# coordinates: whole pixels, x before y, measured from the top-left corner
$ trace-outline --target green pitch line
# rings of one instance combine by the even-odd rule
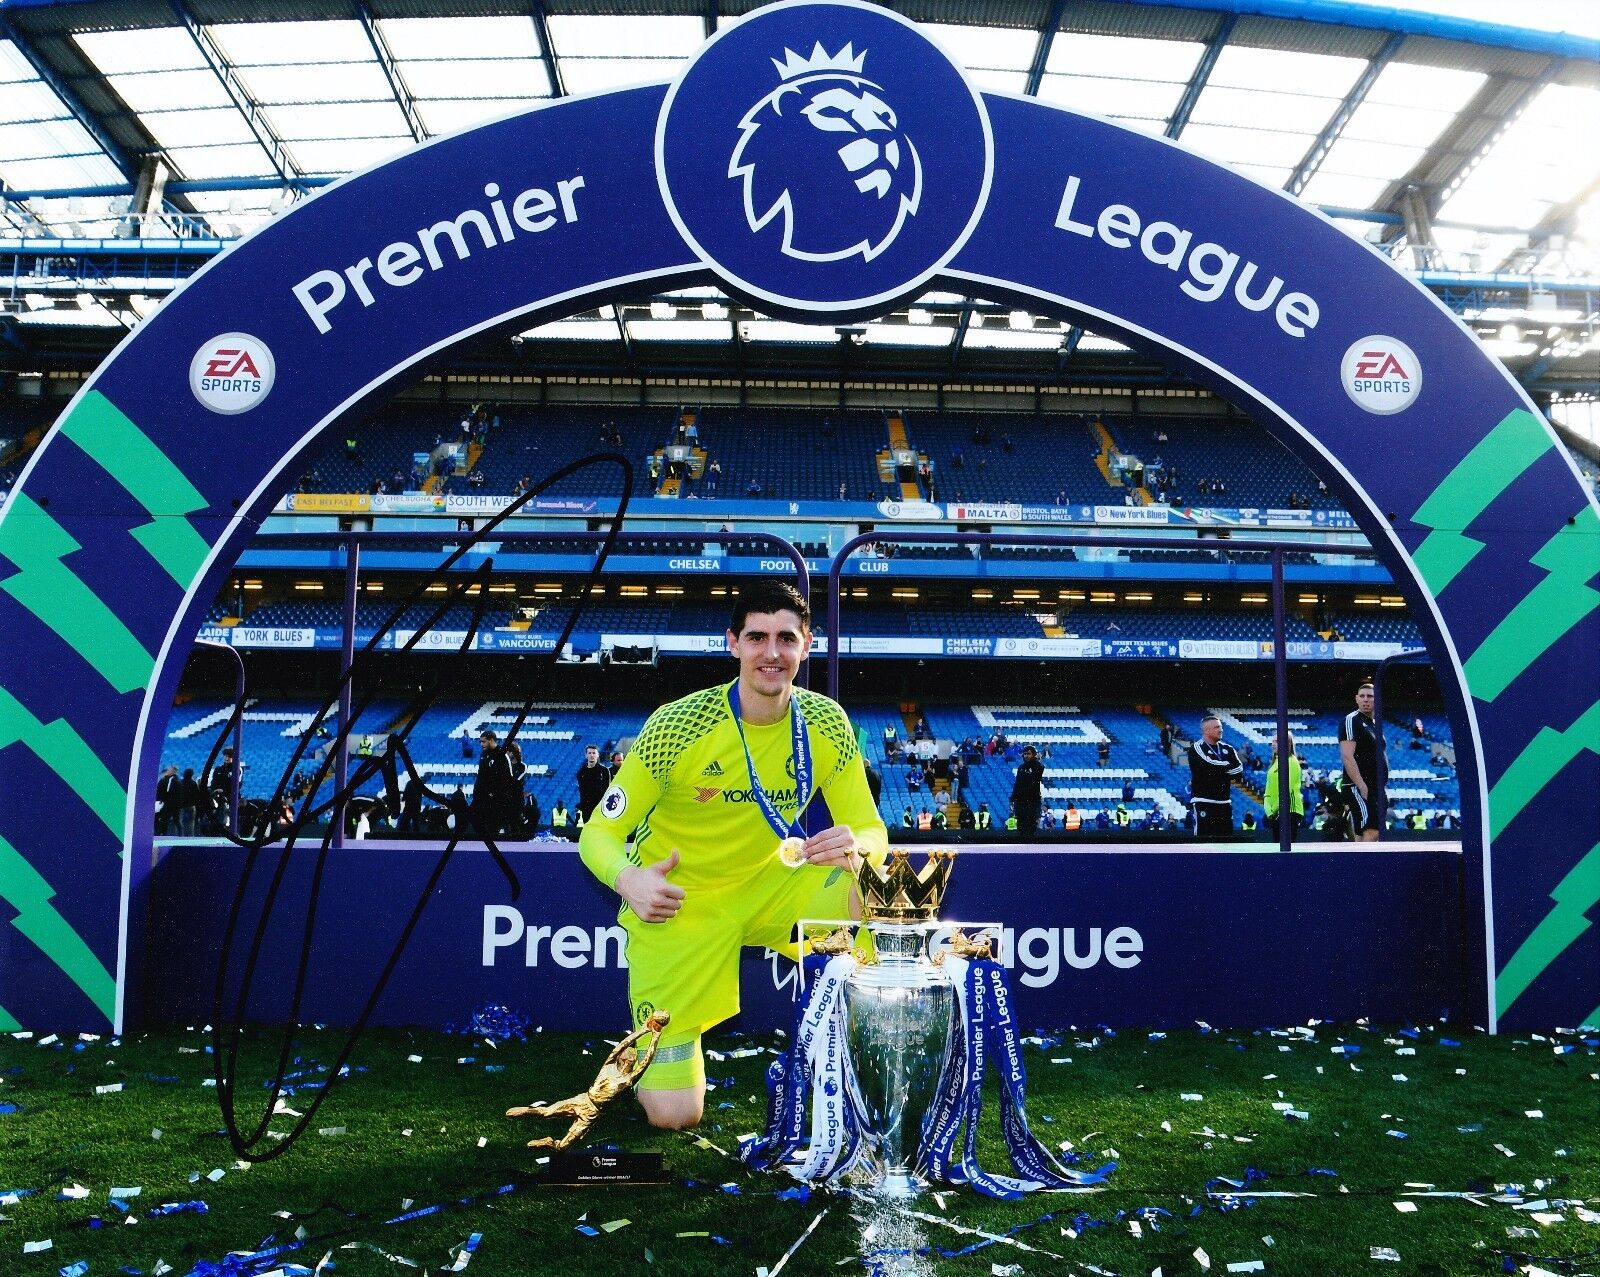
[[[186,589],[202,565],[210,546],[184,516],[207,507],[204,499],[170,457],[100,392],[89,392],[69,416],[61,421],[59,431],[104,469],[154,517],[152,523],[130,530],[130,534],[175,581]]]
[[[1464,535],[1464,530],[1537,459],[1555,446],[1550,433],[1533,414],[1519,408],[1508,415],[1470,451],[1432,492],[1412,517],[1414,522],[1434,529],[1412,557],[1431,593],[1436,596],[1481,552],[1484,543]]]
[[[10,843],[0,836],[0,896],[18,912],[12,923],[81,990],[109,1021],[114,1018],[115,980],[79,935],[50,903],[55,891]]]
[[[1527,937],[1496,978],[1495,990],[1498,1013],[1503,1016],[1522,993],[1591,925],[1585,913],[1600,901],[1600,844],[1596,844],[1563,879],[1549,895],[1556,905]]]
[[[1600,564],[1600,518],[1587,503],[1568,526],[1564,526],[1531,558],[1531,563],[1549,573],[1494,629],[1465,663],[1464,668],[1473,696],[1491,702],[1556,641],[1600,605],[1600,593],[1586,585]]]
[[[154,660],[115,613],[61,561],[83,548],[25,492],[13,493],[8,516],[0,525],[0,556],[20,569],[0,585],[90,664],[119,694],[145,687],[150,680]]]
[[[1496,838],[1536,795],[1569,763],[1584,749],[1600,754],[1600,702],[1596,702],[1565,731],[1544,727],[1522,752],[1506,769],[1489,793],[1491,838]]]
[[[121,843],[127,798],[126,791],[74,728],[61,718],[44,724],[7,690],[0,686],[0,751],[15,743],[22,743],[70,786]]]

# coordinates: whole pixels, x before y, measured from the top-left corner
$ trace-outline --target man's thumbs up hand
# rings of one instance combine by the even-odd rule
[[[616,882],[617,891],[640,919],[647,923],[659,923],[668,920],[678,912],[685,897],[685,891],[668,880],[668,876],[680,863],[679,853],[675,848],[665,859],[647,867],[629,867],[620,874]]]

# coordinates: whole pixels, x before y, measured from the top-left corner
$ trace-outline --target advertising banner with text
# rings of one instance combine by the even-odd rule
[[[1395,1023],[1434,1017],[1459,1004],[1453,960],[1459,854],[1443,851],[1278,853],[1157,847],[1139,852],[963,848],[940,917],[1003,923],[998,956],[1010,969],[1024,1025],[1035,1027],[1211,1024],[1249,1028],[1364,1016]],[[484,1002],[510,1005],[547,1029],[620,1032],[627,1022],[625,933],[617,923],[617,902],[583,867],[572,844],[504,849],[518,881],[517,899],[482,844],[455,851],[376,1011],[375,1024],[441,1025],[464,1022]],[[359,1012],[442,852],[412,844],[370,843],[331,853],[324,871],[302,1017],[309,1022],[350,1024]],[[154,876],[149,942],[154,968],[148,999],[158,1023],[209,1021],[222,936],[242,857],[233,848],[190,844],[167,849]],[[794,967],[787,959],[746,948],[741,979],[745,1029],[770,1029],[789,1023]],[[281,1017],[301,936],[296,922],[293,942],[265,946],[248,1017],[270,1023]],[[317,848],[311,844],[292,852],[274,917],[304,918]],[[280,852],[268,850],[241,912],[241,935],[249,936]],[[1039,890],[1042,882],[1072,882],[1072,891]]]

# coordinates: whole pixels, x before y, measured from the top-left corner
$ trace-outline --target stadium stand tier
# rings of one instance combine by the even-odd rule
[[[440,491],[506,496],[592,453],[613,450],[604,437],[613,425],[623,438],[620,451],[634,463],[633,496],[653,496],[648,458],[675,441],[680,412],[695,419],[694,458],[681,482],[661,495],[825,501],[874,501],[906,495],[900,481],[879,465],[890,444],[887,416],[900,415],[911,450],[930,463],[939,501],[1116,504],[1145,498],[1104,465],[1113,442],[1120,453],[1137,456],[1145,465],[1147,496],[1182,506],[1339,509],[1307,467],[1256,423],[1233,417],[1161,418],[1046,416],[1019,413],[915,411],[899,415],[870,410],[589,405],[484,405],[492,425],[484,428],[471,468],[482,480],[454,473],[433,482]],[[460,424],[470,405],[397,401],[376,418],[338,432],[309,466],[300,487],[307,492],[369,492],[380,482],[393,491],[396,475],[412,488],[415,456],[464,439]],[[547,489],[551,496],[595,495],[615,491],[614,467],[598,466],[567,477]],[[722,469],[714,487],[705,471],[714,459]]]
[[[847,705],[866,756],[884,780],[879,806],[886,824],[897,828],[907,807],[915,814],[947,797],[935,791],[930,768],[918,789],[911,786],[912,760],[919,749],[931,757],[959,753],[970,762],[961,799],[975,811],[986,802],[997,829],[1003,826],[1022,745],[1037,745],[1045,765],[1044,805],[1057,826],[1069,802],[1079,810],[1085,829],[1106,828],[1118,803],[1125,804],[1135,828],[1180,830],[1189,804],[1189,774],[1181,746],[1164,755],[1160,738],[1164,725],[1184,740],[1205,711],[1194,705],[1149,706],[1148,712],[1116,704],[1038,706],[931,703],[917,707],[930,732],[922,743],[910,739],[916,716],[884,702]],[[516,700],[452,697],[438,701],[413,718],[404,700],[382,695],[360,713],[351,740],[372,734],[380,753],[389,734],[400,733],[418,770],[435,790],[472,792],[479,732],[492,729],[504,737],[525,706]],[[607,753],[626,748],[654,707],[641,704],[604,707],[588,701],[535,701],[517,735],[529,770],[526,787],[546,816],[557,800],[576,804],[575,772],[591,742]],[[1385,723],[1390,771],[1388,787],[1391,814],[1421,811],[1427,822],[1461,807],[1454,767],[1446,758],[1450,736],[1442,713],[1421,714],[1425,734],[1416,737],[1409,721]],[[243,722],[244,797],[265,799],[283,776],[322,703],[302,698],[250,700]],[[1218,706],[1226,737],[1246,760],[1245,775],[1233,794],[1236,824],[1252,812],[1259,826],[1264,816],[1261,800],[1274,730],[1274,712],[1269,708]],[[1304,768],[1306,812],[1312,813],[1341,768],[1336,734],[1342,712],[1336,707],[1291,706],[1290,724]],[[200,770],[225,729],[231,705],[217,698],[196,697],[176,706],[167,729],[162,762]],[[318,736],[291,773],[310,775],[332,738]],[[384,783],[375,777],[358,792],[381,798]],[[885,746],[885,728],[893,726],[897,743],[893,752]]]

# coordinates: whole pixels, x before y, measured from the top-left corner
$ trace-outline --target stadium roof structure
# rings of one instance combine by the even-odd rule
[[[668,79],[720,23],[758,6],[733,0],[0,0],[0,300],[0,368],[92,367],[178,283],[234,240],[333,181],[423,140],[572,94]],[[893,0],[966,63],[981,88],[1030,95],[1177,140],[1309,202],[1419,276],[1541,397],[1600,394],[1600,41],[1589,34],[1496,25],[1457,16],[1470,0],[1414,0],[1444,13],[1347,0]],[[778,322],[708,288],[637,298],[458,353],[461,369],[637,376],[762,377],[1165,386],[1182,376],[1097,334],[976,298],[938,292],[879,322],[832,329]]]

